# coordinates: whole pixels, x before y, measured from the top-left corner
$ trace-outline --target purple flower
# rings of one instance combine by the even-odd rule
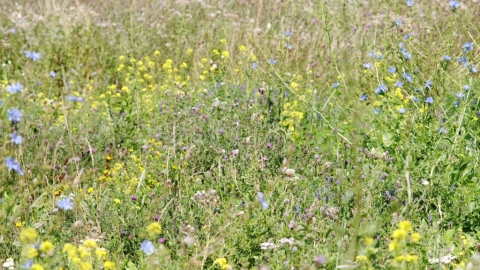
[[[149,256],[153,254],[155,250],[155,248],[152,242],[147,240],[146,240],[142,242],[140,248],[147,256]]]
[[[17,131],[14,131],[14,133],[10,134],[11,139],[11,143],[12,142],[18,145],[22,144],[23,140],[22,136],[17,133]]]
[[[20,83],[12,83],[6,87],[6,90],[11,94],[15,94],[19,92],[23,92],[24,88],[24,86]]]
[[[9,171],[13,170],[19,174],[22,175],[24,175],[24,173],[18,161],[11,157],[6,157],[4,161]]]
[[[137,196],[133,195],[132,197],[131,195],[131,199],[134,203],[137,199]]]
[[[15,122],[13,123],[17,123],[21,121],[23,115],[22,114],[17,108],[12,108],[7,110],[9,120]]]
[[[159,238],[158,241],[160,243],[165,243],[165,239],[163,238]]]
[[[266,147],[270,149],[272,146],[272,144],[271,143],[267,143],[266,146]]]
[[[70,197],[65,197],[65,198],[57,200],[56,205],[61,209],[66,211],[70,210],[74,210],[73,209],[74,204]]]
[[[315,261],[314,262],[317,267],[319,267],[324,264],[326,263],[326,258],[324,256],[320,255],[318,255],[315,259]]]

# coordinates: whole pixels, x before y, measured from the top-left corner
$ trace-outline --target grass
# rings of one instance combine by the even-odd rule
[[[478,180],[480,112],[478,67],[479,49],[478,15],[473,2],[462,1],[457,9],[452,7],[455,1],[415,1],[410,8],[405,1],[174,1],[41,1],[4,2],[0,10],[2,27],[0,95],[1,155],[3,161],[0,171],[0,261],[4,269],[292,269],[477,269],[479,265],[480,221]],[[12,113],[13,107],[21,111],[21,117]]]

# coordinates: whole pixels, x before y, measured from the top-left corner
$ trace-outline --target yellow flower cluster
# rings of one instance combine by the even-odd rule
[[[38,240],[39,236],[37,232],[34,228],[30,227],[24,227],[20,232],[19,238],[21,243],[24,244],[22,250],[22,257],[32,260],[40,256],[42,257],[49,256],[53,255],[54,246],[52,242],[48,240],[43,241],[38,246]],[[43,266],[37,263],[33,263],[30,269],[44,270]]]
[[[221,268],[219,269],[225,270],[233,268],[227,263],[227,262],[226,258],[219,258],[214,261],[214,264],[218,265]]]
[[[62,252],[67,254],[68,260],[77,268],[81,270],[91,270],[96,263],[102,263],[104,269],[111,270],[115,269],[115,263],[107,260],[107,250],[103,248],[99,248],[95,240],[91,239],[86,239],[83,243],[83,245],[76,246],[72,244],[68,243],[64,245]],[[92,252],[94,252],[95,256],[92,256]]]
[[[412,222],[408,221],[400,221],[398,228],[393,231],[392,236],[392,240],[388,246],[390,251],[394,252],[398,255],[395,258],[394,263],[408,262],[409,263],[416,263],[418,260],[418,255],[412,254],[408,254],[407,249],[406,251],[407,243],[416,243],[421,239],[422,235],[418,233],[413,230]]]

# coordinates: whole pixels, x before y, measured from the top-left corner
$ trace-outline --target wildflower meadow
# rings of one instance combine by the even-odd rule
[[[480,269],[480,132],[480,0],[413,0],[222,0],[0,0],[0,269],[122,269],[129,270],[152,269],[428,269]]]

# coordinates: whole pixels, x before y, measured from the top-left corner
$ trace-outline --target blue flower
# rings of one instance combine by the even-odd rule
[[[6,90],[11,94],[15,94],[19,92],[23,92],[24,88],[24,86],[20,83],[13,83],[9,85],[7,85]]]
[[[381,109],[377,108],[375,108],[374,111],[375,115],[376,113],[377,115],[381,113]]]
[[[286,30],[285,29],[284,33],[287,37],[291,37],[291,35],[292,35],[290,31]]]
[[[0,99],[0,106],[4,104],[3,102],[4,101]]]
[[[394,74],[396,72],[396,68],[392,66],[392,67],[389,68],[388,71],[389,72],[392,74]]]
[[[54,78],[56,77],[57,73],[55,71],[51,71],[50,74],[51,77]]]
[[[413,81],[413,80],[412,76],[408,73],[404,73],[403,76],[408,82],[412,83]]]
[[[425,84],[425,88],[430,89],[431,89],[431,87],[433,83],[431,80],[427,80]]]
[[[460,100],[459,102],[458,100],[454,102],[454,106],[457,107],[459,106],[460,102]]]
[[[292,49],[292,47],[290,43],[287,43],[286,46],[287,49],[290,50]]]
[[[470,86],[468,85],[464,85],[463,88],[463,90],[467,91],[470,90]]]
[[[411,54],[409,52],[408,53],[404,47],[401,47],[400,51],[403,55],[407,61],[411,60]]]
[[[6,157],[4,161],[9,171],[13,170],[19,174],[22,175],[24,175],[24,173],[18,161],[11,157]]]
[[[253,70],[254,69],[257,69],[258,65],[257,62],[254,62],[252,65]]]
[[[460,92],[456,94],[456,96],[459,100],[460,99],[464,98],[465,94],[462,92]]]
[[[395,22],[397,26],[402,26],[402,21],[399,19],[398,18]]]
[[[361,101],[366,101],[368,99],[368,95],[364,93],[363,93],[360,98]]]
[[[270,59],[269,62],[269,63],[273,65],[277,63],[278,62],[274,59]]]
[[[444,61],[448,61],[446,62],[451,61],[452,58],[450,57],[452,56],[446,55],[443,57]]]
[[[460,7],[460,3],[457,1],[451,0],[450,2],[449,0],[449,5],[454,9],[456,9]]]
[[[457,62],[460,63],[464,64],[465,68],[467,66],[469,62],[468,61],[466,56],[461,56],[457,58]]]
[[[340,84],[337,82],[332,84],[332,88],[338,88]]]
[[[408,7],[411,7],[413,4],[413,0],[407,0],[406,3]]]
[[[371,68],[371,64],[370,63],[366,63],[362,66],[366,69],[370,69]]]
[[[151,256],[154,253],[155,249],[155,248],[152,242],[148,240],[146,240],[142,242],[140,248],[147,256]]]
[[[83,102],[83,99],[84,98],[73,95],[69,95],[68,97],[67,95],[67,100],[73,102]]]
[[[439,131],[440,134],[446,134],[447,132],[447,130],[443,128],[440,128]]]
[[[32,259],[28,259],[30,260],[27,260],[25,264],[19,267],[22,269],[31,269],[32,265],[33,267],[34,261]]]
[[[413,96],[412,95],[411,100],[414,102],[419,102],[420,101],[417,97]]]
[[[18,131],[14,131],[11,135],[10,133],[11,141],[12,142],[18,145],[22,144],[23,140],[23,137],[16,132]]]
[[[408,40],[410,38],[411,34],[409,33],[405,35],[404,38],[406,40]]]
[[[468,52],[473,50],[473,44],[470,42],[465,42],[467,43],[463,44],[462,48],[463,52]]]
[[[403,86],[403,82],[401,81],[399,81],[396,83],[396,87],[402,87]]]
[[[61,209],[66,211],[71,210],[73,210],[74,204],[70,197],[66,197],[62,199],[58,199],[56,202],[56,205]]]
[[[41,54],[38,52],[24,51],[25,56],[30,59],[34,61],[35,62],[41,58]]]
[[[475,66],[471,65],[470,66],[470,71],[475,74],[476,72],[477,74],[478,70]]]
[[[265,200],[262,192],[258,192],[257,195],[259,200],[262,205],[262,207],[264,210],[268,208],[268,204]]]
[[[7,109],[8,118],[9,120],[15,122],[13,123],[17,123],[21,121],[23,115],[22,114],[17,108]]]
[[[378,94],[386,93],[388,90],[388,88],[383,84],[382,84],[375,89],[375,93]]]
[[[427,97],[425,101],[425,102],[429,104],[433,104],[434,100],[433,97]]]
[[[405,108],[402,108],[398,109],[398,111],[400,114],[404,114],[406,111],[406,109]]]

